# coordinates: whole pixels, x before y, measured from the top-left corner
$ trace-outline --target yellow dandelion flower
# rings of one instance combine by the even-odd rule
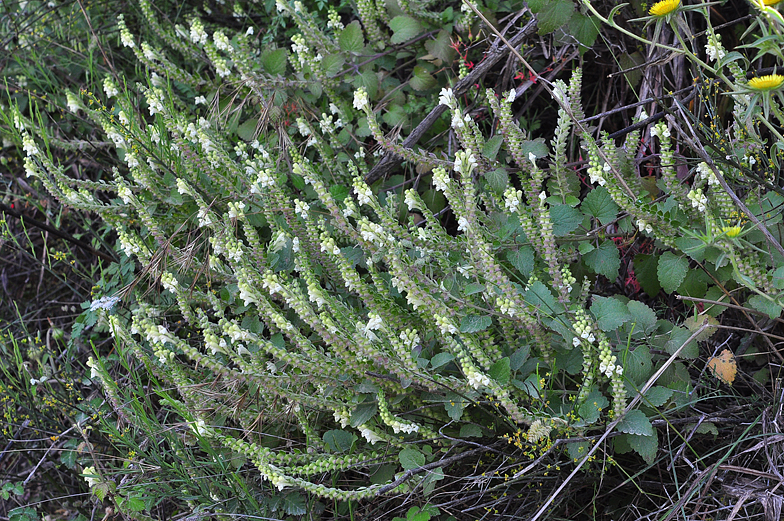
[[[762,0],[763,4],[766,6],[772,6],[776,5],[782,1],[783,0]]]
[[[722,231],[726,236],[730,238],[734,238],[738,237],[741,233],[743,229],[739,226],[732,226],[730,227],[722,227]]]
[[[780,88],[784,82],[784,75],[776,74],[755,77],[749,80],[747,86],[754,90],[763,91],[774,90]]]
[[[667,16],[676,10],[680,5],[680,0],[662,0],[654,4],[650,9],[648,13],[652,16],[661,17]]]

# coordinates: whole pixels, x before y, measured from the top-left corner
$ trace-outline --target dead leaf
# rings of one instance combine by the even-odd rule
[[[728,349],[724,349],[719,355],[720,356],[713,357],[708,361],[707,366],[716,377],[725,383],[731,385],[736,377],[737,371],[737,363],[732,352]]]
[[[698,330],[702,325],[707,323],[707,327],[694,339],[698,341],[706,341],[717,331],[719,322],[716,318],[709,315],[700,315],[696,317],[689,316],[685,321],[684,324],[692,333]]]

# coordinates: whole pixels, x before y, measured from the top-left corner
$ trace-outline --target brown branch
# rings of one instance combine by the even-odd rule
[[[482,61],[465,77],[457,82],[453,89],[454,96],[458,98],[466,93],[470,87],[477,83],[486,73],[510,52],[510,48],[504,44],[502,38],[496,38]],[[441,116],[447,107],[439,104],[427,115],[402,143],[404,148],[412,148]],[[369,185],[377,180],[385,177],[401,164],[403,160],[388,151],[371,170],[364,179]],[[532,20],[513,37],[508,42],[513,46],[519,46],[536,28],[536,21]]]
[[[104,260],[115,263],[116,259],[108,254],[97,250],[87,243],[78,239],[47,224],[25,215],[0,202],[0,212],[11,216],[21,220],[26,225],[31,225],[48,232],[87,251],[92,254]]]

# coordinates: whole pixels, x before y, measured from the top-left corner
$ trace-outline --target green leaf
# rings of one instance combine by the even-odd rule
[[[435,39],[425,42],[425,47],[428,52],[437,58],[442,60],[447,63],[452,62],[455,56],[455,51],[452,47],[451,34],[444,30],[440,30]]]
[[[545,157],[549,154],[548,148],[543,138],[538,138],[534,140],[523,141],[520,152],[524,158],[528,158],[529,154],[533,153],[537,159]]]
[[[775,289],[781,290],[784,289],[784,266],[778,268],[773,272],[772,277],[772,283]]]
[[[373,402],[364,402],[358,405],[351,414],[350,425],[355,428],[368,422],[372,418],[374,417],[378,410],[376,402],[372,401]]]
[[[658,259],[655,255],[639,254],[634,257],[634,272],[638,282],[647,295],[651,297],[655,297],[661,289],[657,273]]]
[[[430,362],[433,369],[440,367],[455,359],[453,354],[447,352],[443,352],[437,354],[433,356]]]
[[[424,496],[429,496],[434,490],[437,481],[443,480],[445,476],[441,467],[439,467],[432,470],[428,471],[426,476],[422,483],[422,488]],[[433,514],[430,512],[424,509],[412,518],[408,518],[409,521],[430,521]],[[437,507],[434,512],[437,516],[438,511]]]
[[[452,420],[457,421],[461,418],[464,410],[467,405],[466,401],[460,396],[449,391],[446,395],[446,399],[444,402],[444,406],[447,413]]]
[[[635,52],[631,54],[623,53],[619,55],[619,63],[620,69],[625,71],[628,70],[624,75],[627,83],[634,89],[642,79],[642,70],[640,66],[645,63],[645,57],[639,52]]]
[[[643,412],[639,410],[633,410],[628,412],[618,424],[616,429],[619,431],[628,434],[632,434],[640,436],[653,436],[654,430],[649,420]]]
[[[555,298],[549,288],[539,281],[535,281],[528,289],[525,293],[525,299],[526,303],[535,306],[542,315],[553,318],[557,313],[563,309],[562,305],[558,304]]]
[[[418,20],[412,17],[404,15],[394,17],[390,22],[389,25],[394,34],[391,38],[391,43],[396,44],[404,43],[418,35],[422,30],[421,25]]]
[[[626,453],[632,450],[636,452],[649,464],[653,464],[658,448],[658,438],[655,430],[652,436],[646,436],[631,434],[623,434],[614,438],[613,442],[616,452],[621,453]]]
[[[509,357],[505,357],[493,364],[489,371],[489,376],[501,384],[504,385],[508,383],[511,375],[510,359]]]
[[[628,301],[627,307],[631,316],[631,321],[636,324],[634,331],[648,334],[654,331],[657,326],[657,318],[655,313],[651,308],[639,301]]]
[[[579,12],[574,12],[569,20],[568,33],[571,35],[581,44],[579,49],[581,55],[585,53],[594,44],[599,32],[600,23],[597,17],[585,15]]]
[[[364,39],[361,26],[358,20],[354,20],[342,30],[338,38],[338,43],[342,51],[353,53],[360,53],[364,47]]]
[[[514,352],[510,357],[510,366],[511,370],[516,371],[523,365],[528,358],[530,353],[530,346],[525,345]]]
[[[652,386],[644,395],[644,403],[652,407],[659,407],[665,404],[673,394],[674,390],[663,386]]]
[[[548,34],[554,31],[569,21],[575,9],[574,4],[571,0],[537,0],[529,1],[529,8],[536,14],[536,18],[538,22],[538,31],[540,35]]]
[[[698,434],[711,434],[717,437],[719,433],[716,425],[712,422],[706,422],[708,421],[702,423],[696,428],[695,433]],[[693,425],[687,425],[686,429],[693,428]]]
[[[522,246],[516,251],[508,251],[506,255],[507,260],[525,277],[529,277],[534,268],[535,260],[535,254],[533,248],[529,246]]]
[[[286,71],[287,57],[287,49],[268,49],[263,51],[260,58],[262,66],[268,74],[275,76],[284,75]]]
[[[486,141],[483,147],[483,151],[482,152],[484,156],[491,160],[495,159],[501,146],[503,142],[503,136],[499,134],[491,138]],[[500,170],[505,173],[504,169],[498,169]]]
[[[677,326],[675,326],[670,333],[670,338],[665,345],[664,348],[669,354],[674,354],[692,334],[688,329]],[[696,359],[699,355],[699,348],[696,341],[692,340],[680,353],[680,358],[687,359]]]
[[[251,141],[255,134],[257,127],[258,123],[258,119],[252,118],[247,120],[238,126],[236,130],[238,136],[242,139],[246,141]]]
[[[499,168],[486,173],[484,177],[490,187],[498,194],[502,194],[508,186],[508,175],[504,168]]]
[[[406,111],[401,105],[391,105],[389,108],[382,116],[383,121],[389,125],[394,127],[400,124],[404,124],[407,122],[409,114]]]
[[[553,226],[553,234],[557,237],[566,235],[570,233],[580,226],[584,218],[582,212],[566,204],[553,205],[550,209],[550,215]]]
[[[482,432],[481,427],[475,424],[463,424],[460,429],[460,435],[459,433],[460,438],[475,437],[482,437]]]
[[[482,292],[487,288],[483,285],[478,283],[468,283],[463,289],[463,296],[469,296],[478,293]]]
[[[598,326],[603,332],[612,331],[616,329],[626,322],[632,319],[632,315],[627,307],[624,303],[617,299],[609,297],[594,296],[590,311],[596,317]]]
[[[617,248],[613,241],[609,240],[605,240],[599,247],[583,256],[584,261],[587,267],[596,273],[604,276],[613,281],[617,278],[620,266],[620,256]]]
[[[395,472],[397,469],[396,465],[392,464],[381,465],[375,468],[377,469],[371,473],[370,478],[370,482],[373,484],[378,485],[387,483],[394,479]]]
[[[329,191],[333,198],[338,202],[342,202],[349,194],[349,189],[342,185],[333,185],[329,187]]]
[[[682,283],[688,271],[688,260],[682,256],[677,256],[670,252],[664,252],[659,259],[657,271],[658,279],[665,292],[670,293],[674,292]]]
[[[710,279],[708,274],[701,270],[689,270],[686,275],[683,282],[679,286],[677,290],[677,294],[698,298],[703,298],[707,289],[707,284]]]
[[[282,505],[285,512],[287,515],[301,516],[307,513],[307,507],[305,498],[300,492],[290,492],[284,496]]]
[[[145,504],[144,500],[138,497],[134,496],[128,496],[122,503],[123,507],[130,509],[133,512],[142,512],[145,508]]]
[[[413,75],[408,84],[416,91],[421,91],[431,89],[438,85],[438,81],[423,67],[418,65],[413,68]]]
[[[652,370],[652,358],[649,347],[644,345],[638,345],[621,353],[618,363],[623,367],[623,374],[626,379],[631,382],[637,387],[641,385],[650,377]]]
[[[342,71],[345,60],[345,56],[341,54],[329,54],[331,55],[324,56],[320,63],[323,70],[327,77],[333,77]]]
[[[581,208],[586,214],[590,215],[599,220],[601,224],[605,225],[614,220],[618,214],[618,207],[608,192],[602,185],[594,189],[587,195],[583,201]]]
[[[355,439],[355,435],[343,430],[336,429],[325,432],[321,439],[329,446],[332,451],[340,453],[349,451]]]
[[[411,448],[407,448],[400,451],[399,458],[400,463],[403,469],[407,470],[421,468],[425,463],[425,456],[418,450]]]
[[[487,329],[492,323],[492,318],[488,315],[467,315],[461,319],[460,328],[460,332],[465,333],[473,333]]]
[[[782,307],[775,303],[760,295],[754,295],[748,299],[749,305],[756,310],[766,314],[772,319],[780,318],[779,317],[782,311]]]
[[[369,99],[372,100],[376,97],[378,91],[379,81],[377,76],[372,69],[367,69],[362,71],[352,79],[352,83],[355,88],[359,88],[362,87],[366,89]],[[367,128],[366,118],[361,118],[365,120],[365,127]],[[366,135],[370,135],[370,130],[368,130]]]
[[[609,405],[609,401],[603,395],[601,392],[594,390],[587,395],[584,402],[580,406],[578,410],[579,417],[583,419],[587,425],[595,423],[600,417],[601,411]]]

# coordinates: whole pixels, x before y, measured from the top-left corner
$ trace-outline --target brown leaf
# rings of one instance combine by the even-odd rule
[[[720,356],[713,357],[708,361],[707,366],[716,377],[725,383],[731,385],[736,377],[737,371],[737,363],[732,352],[728,349],[724,349],[719,355]]]

